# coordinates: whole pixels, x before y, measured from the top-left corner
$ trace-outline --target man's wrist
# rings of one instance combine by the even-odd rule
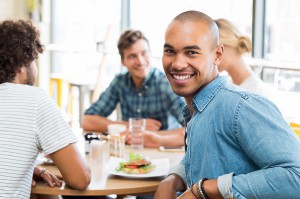
[[[165,183],[169,183],[170,186],[177,191],[183,191],[187,188],[186,187],[183,180],[179,175],[173,173],[171,174],[164,180],[162,180],[167,182]]]
[[[205,180],[203,183],[203,189],[204,189],[206,193],[209,198],[219,199],[223,199],[222,195],[221,194],[218,189],[217,183],[217,179],[213,179],[209,180]]]
[[[165,146],[166,142],[165,140],[165,136],[161,136],[158,132],[159,140],[159,146]]]

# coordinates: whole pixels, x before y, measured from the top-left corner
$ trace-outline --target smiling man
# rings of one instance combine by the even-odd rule
[[[217,65],[222,61],[223,47],[219,42],[218,29],[215,23],[209,16],[197,11],[187,11],[175,17],[166,30],[163,58],[163,66],[167,77],[175,93],[185,98],[187,105],[182,111],[186,122],[186,153],[180,164],[170,170],[170,175],[160,183],[155,195],[156,199],[177,198],[176,191],[184,192],[179,198],[223,199],[269,198],[284,199],[299,198],[300,192],[300,142],[275,105],[265,98],[242,90],[237,86],[230,83],[224,78],[218,75]]]
[[[144,140],[145,147],[152,147],[165,146],[169,147],[182,146],[184,138],[184,128],[182,128],[183,120],[181,111],[185,104],[184,99],[174,94],[165,75],[160,71],[150,66],[150,59],[149,44],[147,39],[140,31],[134,30],[126,30],[120,37],[118,43],[119,52],[122,64],[128,69],[127,73],[116,76],[109,86],[100,96],[98,100],[90,108],[86,110],[82,125],[85,130],[90,131],[95,131],[106,132],[108,124],[116,123],[128,125],[128,119],[131,117],[139,117],[146,118],[146,130]],[[119,102],[122,114],[122,121],[112,121],[106,118],[114,111]]]

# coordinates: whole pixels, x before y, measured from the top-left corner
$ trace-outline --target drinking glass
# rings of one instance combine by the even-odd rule
[[[142,118],[129,118],[129,129],[131,136],[131,149],[143,149],[144,147],[144,133],[146,125],[146,119]]]

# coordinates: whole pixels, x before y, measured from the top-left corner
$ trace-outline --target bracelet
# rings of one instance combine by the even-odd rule
[[[200,199],[199,198],[195,193],[193,190],[194,183],[193,185],[192,183],[191,190],[192,194],[194,195],[196,199]]]
[[[204,198],[209,199],[209,198],[204,188],[204,181],[209,179],[205,178],[203,178],[200,186],[202,192],[204,196]]]
[[[204,189],[204,188],[203,184],[205,180],[209,180],[206,178],[204,178],[200,180],[197,184],[197,191],[200,199],[209,199]]]
[[[206,199],[202,192],[201,188],[201,184],[203,180],[202,178],[197,184],[197,192],[199,196],[199,199]]]
[[[41,176],[45,171],[46,173],[46,169],[45,168],[41,168],[40,172],[39,172],[38,176],[41,177]]]

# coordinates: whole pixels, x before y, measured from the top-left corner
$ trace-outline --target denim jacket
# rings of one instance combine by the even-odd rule
[[[236,198],[240,199],[249,198],[264,198],[281,199],[286,198],[290,199],[295,198],[300,198],[300,144],[299,140],[282,116],[277,107],[270,101],[260,96],[243,91],[238,87],[227,82],[225,78],[221,77],[217,77],[197,94],[194,98],[192,104],[194,111],[192,117],[189,113],[187,107],[182,111],[187,123],[186,153],[180,164],[170,170],[170,173],[176,173],[183,179],[188,187],[202,178],[217,179],[218,189],[224,198]]]

